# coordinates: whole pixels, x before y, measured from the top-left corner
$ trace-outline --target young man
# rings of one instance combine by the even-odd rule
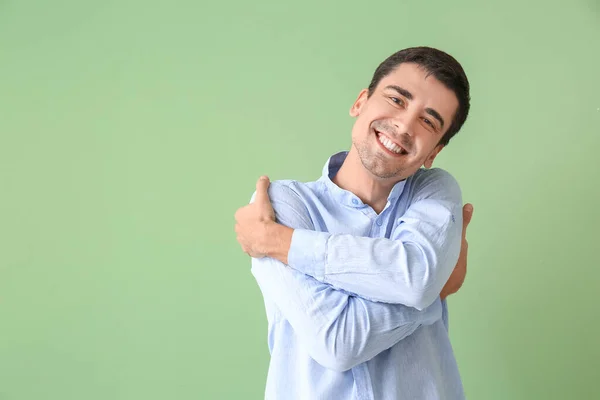
[[[349,152],[335,154],[327,161],[321,178],[314,182],[280,181],[270,184],[266,176],[259,180],[251,204],[240,209],[236,214],[238,240],[245,252],[252,256],[252,271],[263,293],[269,325],[268,341],[271,357],[266,392],[266,399],[331,399],[335,400],[366,399],[464,399],[464,392],[448,335],[448,318],[445,297],[461,286],[466,268],[466,245],[459,261],[461,240],[473,209],[465,205],[463,218],[460,188],[451,175],[441,169],[431,169],[434,159],[466,121],[470,105],[469,84],[461,65],[447,53],[431,48],[420,47],[398,51],[379,65],[368,88],[361,91],[349,113],[356,119],[352,132],[352,146]]]

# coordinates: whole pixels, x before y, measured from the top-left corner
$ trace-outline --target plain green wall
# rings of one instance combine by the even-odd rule
[[[599,225],[600,182],[597,153],[600,143],[600,6],[598,1],[498,1],[496,6],[477,1],[374,1],[323,3],[319,0],[234,2],[120,0],[122,1],[0,1],[0,400],[217,399],[261,399],[268,365],[265,310],[246,256],[238,248],[233,229],[233,212],[249,200],[257,176],[316,180],[328,155],[348,148],[352,121],[347,111],[379,62],[397,49],[425,44],[447,50],[463,63],[472,83],[472,114],[463,130],[438,159],[437,165],[451,171],[461,183],[465,200],[476,204],[470,235],[469,275],[463,290],[451,299],[451,336],[469,399],[600,399],[600,325],[597,301],[600,284]]]

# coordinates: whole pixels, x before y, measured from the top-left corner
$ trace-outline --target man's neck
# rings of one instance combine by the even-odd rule
[[[343,189],[351,192],[361,199],[364,203],[372,207],[376,213],[380,213],[385,207],[390,193],[395,183],[383,182],[372,176],[364,167],[359,157],[354,148],[351,149],[339,170],[332,180],[336,185]]]

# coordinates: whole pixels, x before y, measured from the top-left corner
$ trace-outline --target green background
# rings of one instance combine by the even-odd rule
[[[214,399],[262,399],[267,370],[266,320],[261,295],[250,272],[250,263],[235,242],[233,213],[250,199],[257,176],[267,174],[273,179],[315,180],[330,154],[350,147],[350,106],[380,61],[398,49],[420,44],[442,48],[461,60],[472,84],[472,112],[467,124],[435,163],[455,174],[476,212],[470,229],[469,275],[461,292],[451,298],[451,336],[469,399],[600,399],[600,313],[596,302],[600,285],[598,242],[600,182],[596,157],[600,141],[600,5],[599,1],[499,1],[494,5],[477,1],[230,1],[0,1],[0,400]]]

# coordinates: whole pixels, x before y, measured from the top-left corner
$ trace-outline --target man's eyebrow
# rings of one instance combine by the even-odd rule
[[[440,114],[435,110],[431,108],[428,108],[424,111],[438,120],[441,126],[441,129],[443,129],[444,125],[444,121]]]
[[[413,99],[413,95],[407,90],[399,86],[395,85],[390,85],[386,86],[386,89],[392,89],[396,91],[401,95],[408,99],[408,100],[412,100]]]

